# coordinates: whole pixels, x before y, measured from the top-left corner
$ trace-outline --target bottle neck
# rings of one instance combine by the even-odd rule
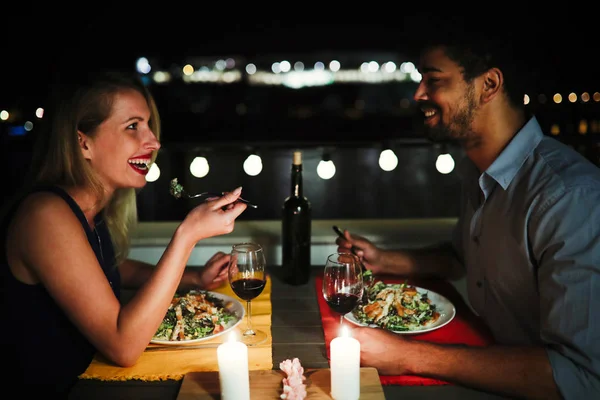
[[[302,178],[302,164],[293,164],[292,167],[291,192],[292,196],[297,197],[303,197]]]

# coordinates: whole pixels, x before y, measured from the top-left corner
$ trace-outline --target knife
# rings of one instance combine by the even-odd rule
[[[144,350],[148,352],[155,351],[164,351],[175,350],[192,349],[215,348],[216,348],[221,344],[219,343],[215,343],[213,344],[191,345],[182,345],[164,346],[148,347]]]

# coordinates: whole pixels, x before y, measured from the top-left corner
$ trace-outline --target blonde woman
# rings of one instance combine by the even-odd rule
[[[18,342],[19,346],[5,346],[2,358],[10,373],[2,376],[22,391],[31,389],[37,392],[45,385],[45,392],[65,396],[97,351],[117,365],[125,367],[135,364],[160,324],[176,290],[183,286],[211,289],[224,282],[229,255],[220,252],[214,255],[203,268],[186,270],[186,264],[195,245],[203,239],[232,232],[236,218],[246,209],[246,204],[236,201],[242,192],[240,187],[217,199],[210,200],[192,209],[179,225],[158,264],[154,266],[128,259],[129,233],[137,219],[135,193],[146,184],[145,176],[160,147],[160,122],[155,100],[141,81],[118,72],[107,72],[89,75],[85,81],[58,87],[48,132],[40,137],[39,153],[34,159],[34,175],[0,222],[0,267],[2,307],[5,334]],[[134,298],[123,306],[119,299],[120,288],[130,286],[139,287]]]

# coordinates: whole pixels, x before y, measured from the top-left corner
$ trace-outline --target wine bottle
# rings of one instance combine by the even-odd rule
[[[291,195],[285,199],[282,209],[282,264],[284,281],[292,285],[299,285],[307,283],[310,277],[311,259],[311,204],[307,198],[303,195],[302,158],[302,153],[296,150],[293,154],[293,160],[291,170]]]

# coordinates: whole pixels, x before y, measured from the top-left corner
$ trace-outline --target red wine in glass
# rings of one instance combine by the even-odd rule
[[[262,247],[256,243],[239,243],[232,246],[231,255],[228,268],[228,277],[230,286],[235,294],[241,299],[246,301],[247,307],[246,317],[247,323],[247,329],[242,333],[241,341],[249,346],[257,345],[263,342],[267,339],[267,334],[261,330],[256,330],[252,327],[251,314],[251,300],[255,298],[261,294],[265,287],[267,278],[266,271],[266,261]]]
[[[231,287],[235,294],[242,299],[248,301],[253,299],[257,297],[263,290],[266,284],[265,280],[253,278],[243,278],[231,282]]]
[[[329,307],[335,312],[339,314],[344,315],[354,309],[358,303],[359,299],[357,295],[345,293],[336,293],[328,298],[326,301]]]
[[[343,322],[343,316],[354,309],[363,295],[364,285],[362,273],[362,266],[357,256],[351,253],[341,253],[337,252],[328,256],[326,261],[323,278],[322,294],[327,304],[332,310],[340,315],[340,326]]]

